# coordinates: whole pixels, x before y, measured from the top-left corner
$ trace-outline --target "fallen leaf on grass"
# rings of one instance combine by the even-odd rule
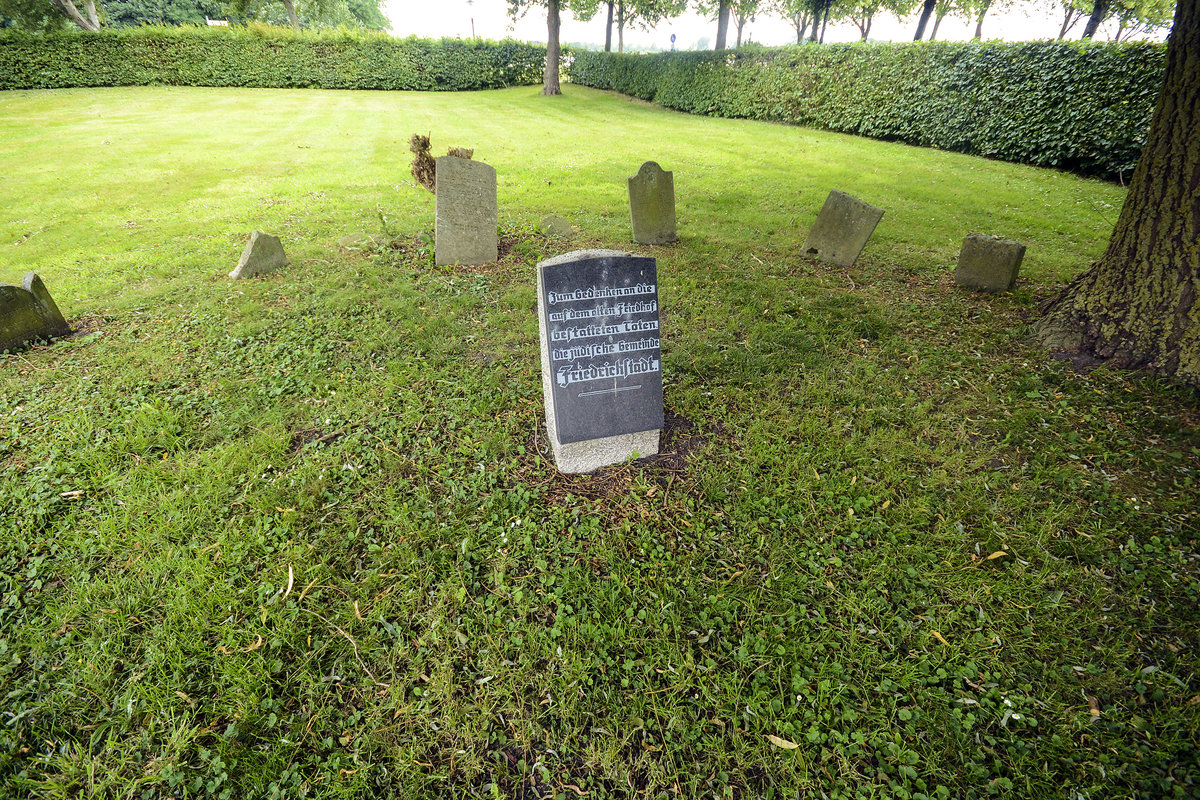
[[[799,745],[795,743],[773,735],[768,734],[766,737],[773,745],[786,750],[793,750],[798,749]]]
[[[936,631],[932,631],[932,635],[939,641],[944,645],[948,647],[950,644],[944,636],[940,632]]]
[[[986,560],[990,561],[999,558],[1004,557],[1008,555],[1008,553],[1004,551],[996,551],[989,555]]]
[[[1087,699],[1089,706],[1089,710],[1092,717],[1097,718],[1101,716],[1101,711],[1097,699],[1087,695]]]

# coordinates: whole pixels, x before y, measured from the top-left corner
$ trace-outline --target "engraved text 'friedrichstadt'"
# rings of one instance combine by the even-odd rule
[[[573,384],[606,379],[617,379],[652,373],[660,371],[660,360],[647,357],[637,359],[626,359],[616,362],[606,362],[602,365],[564,366],[557,370],[556,379],[559,386],[564,388]]]

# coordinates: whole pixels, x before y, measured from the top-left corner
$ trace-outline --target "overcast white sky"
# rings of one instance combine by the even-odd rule
[[[392,33],[397,36],[470,38],[473,21],[475,34],[482,38],[499,39],[511,37],[521,40],[545,42],[547,33],[544,9],[534,8],[522,19],[515,22],[507,15],[507,0],[383,0],[381,7],[392,23]],[[989,14],[984,23],[984,37],[1017,41],[1056,38],[1061,21],[1058,3],[1053,0],[1017,3],[1017,9]],[[671,35],[676,34],[678,49],[693,49],[701,38],[715,40],[716,24],[691,11],[682,17],[665,22],[652,31],[626,30],[626,49],[653,46],[669,49]],[[768,45],[778,45],[794,42],[794,29],[779,17],[761,13],[744,31],[753,41]],[[579,22],[564,12],[561,33],[562,42],[587,42],[604,45],[605,20],[601,14],[589,22]],[[916,16],[900,22],[890,15],[881,15],[873,24],[870,38],[880,40],[911,41],[916,25]],[[967,40],[974,35],[974,23],[960,18],[947,16],[938,31],[938,40]],[[835,25],[831,22],[825,41],[855,41],[860,37],[857,29],[850,21]],[[1078,38],[1082,28],[1082,22],[1068,34],[1068,38]],[[1097,40],[1111,35],[1115,30],[1102,28]],[[733,46],[735,33],[731,26],[728,45]]]

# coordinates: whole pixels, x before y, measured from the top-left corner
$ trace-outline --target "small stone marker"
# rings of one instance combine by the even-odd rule
[[[980,234],[970,234],[964,239],[954,275],[957,284],[967,288],[985,291],[1010,291],[1015,285],[1027,246],[1016,241]]]
[[[70,328],[37,273],[29,272],[24,277],[22,286],[0,285],[0,352],[15,349],[32,340],[52,338],[70,333]]]
[[[278,237],[258,231],[254,231],[242,254],[237,266],[228,276],[232,279],[250,278],[268,273],[288,264],[286,256]]]
[[[654,160],[643,163],[636,175],[627,179],[628,186],[633,237],[637,243],[647,245],[667,244],[678,240],[676,225],[675,200],[672,171],[664,171]]]
[[[497,179],[495,169],[485,163],[454,156],[441,156],[436,161],[436,191],[435,264],[440,266],[453,264],[474,265],[492,263],[498,260],[497,209]]]
[[[830,192],[803,246],[803,254],[838,266],[849,267],[853,265],[884,214],[882,209],[863,202],[849,195],[835,190]]]
[[[538,265],[538,306],[543,384],[547,428],[556,465],[563,473],[579,473],[657,453],[664,418],[663,405],[656,260],[615,250],[579,250],[544,261]]]
[[[545,235],[553,238],[566,239],[568,240],[573,238],[574,232],[573,227],[569,220],[557,215],[549,215],[542,220],[539,226],[539,230]]]

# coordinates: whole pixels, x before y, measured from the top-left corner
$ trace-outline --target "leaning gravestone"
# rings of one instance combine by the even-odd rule
[[[831,190],[803,247],[803,254],[843,267],[849,267],[853,265],[884,214],[883,210],[838,191]]]
[[[436,191],[435,264],[440,266],[456,264],[477,265],[495,262],[498,258],[497,210],[497,179],[495,169],[485,163],[454,156],[443,156],[436,160]]]
[[[32,272],[25,274],[22,286],[0,285],[0,352],[15,349],[32,340],[52,338],[70,333],[70,328],[38,275]]]
[[[970,234],[964,239],[955,271],[955,280],[958,285],[968,288],[985,291],[1009,291],[1014,287],[1026,249],[1025,245],[1015,241],[981,234]]]
[[[232,279],[250,278],[268,273],[288,264],[286,256],[278,237],[258,231],[254,231],[242,254],[237,266],[228,276]]]
[[[646,161],[640,168],[637,174],[627,179],[634,241],[640,244],[651,245],[667,244],[678,240],[676,224],[673,172],[663,170],[656,162]]]
[[[634,457],[657,454],[664,420],[656,261],[615,250],[580,250],[556,257],[538,264],[538,306],[543,384],[547,429],[557,467],[564,473],[587,472]]]

